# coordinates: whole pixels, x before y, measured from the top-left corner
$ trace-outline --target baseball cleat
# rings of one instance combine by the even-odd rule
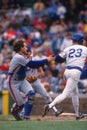
[[[55,112],[55,115],[56,117],[63,113],[63,110],[57,110],[57,112]]]
[[[30,117],[26,117],[25,115],[24,120],[25,120],[29,121],[30,119]]]
[[[45,105],[44,112],[42,116],[42,117],[46,116],[47,112],[50,110],[49,105]]]
[[[19,114],[18,111],[17,111],[13,109],[12,111],[11,109],[11,113],[17,121],[21,121],[22,119]]]
[[[81,112],[79,115],[79,116],[76,117],[76,120],[80,120],[80,119],[84,118],[84,116]]]
[[[30,117],[28,116],[26,116],[24,112],[20,112],[20,114],[19,114],[23,121],[24,120],[30,120]]]

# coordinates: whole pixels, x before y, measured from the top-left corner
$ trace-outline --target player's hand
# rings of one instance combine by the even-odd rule
[[[55,60],[55,59],[54,55],[51,55],[47,58],[49,63],[50,62],[51,62]]]

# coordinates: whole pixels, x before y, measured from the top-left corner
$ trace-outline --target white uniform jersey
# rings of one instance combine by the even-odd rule
[[[66,58],[66,66],[68,66],[75,67],[73,66],[80,67],[82,69],[84,65],[86,57],[87,57],[87,47],[86,47],[82,45],[72,45],[72,46],[65,48],[63,52],[61,53],[60,54],[61,57]]]

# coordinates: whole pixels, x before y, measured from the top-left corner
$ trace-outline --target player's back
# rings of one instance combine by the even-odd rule
[[[73,45],[69,47],[64,50],[64,52],[66,55],[66,66],[77,66],[81,68],[83,68],[85,61],[85,60],[87,56],[87,48],[85,46],[79,45]]]

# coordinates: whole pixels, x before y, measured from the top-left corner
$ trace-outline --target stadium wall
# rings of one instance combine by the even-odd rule
[[[33,107],[32,115],[42,115],[44,108],[45,103],[44,99],[43,99],[39,96],[37,96],[35,100],[35,103]],[[65,113],[74,113],[74,111],[71,98],[68,98],[66,99],[61,103],[58,105],[57,103],[56,107],[64,110]],[[87,113],[87,94],[81,94],[80,96],[79,94],[80,102],[80,108],[81,112],[86,113]],[[52,115],[55,113],[52,111],[53,110],[49,111],[48,115]],[[52,95],[53,100],[56,96],[57,95]]]
[[[8,91],[3,91],[1,92],[0,93],[0,114],[6,115],[10,114],[10,110],[13,103],[13,101]],[[43,98],[38,94],[37,93],[35,100],[35,101],[31,115],[42,115],[43,113],[45,102]],[[58,105],[57,103],[56,107],[64,110],[65,113],[74,113],[74,111],[71,98],[68,98],[66,99],[61,103]],[[80,108],[81,112],[85,113],[86,115],[87,113],[87,94],[81,94],[79,95],[80,103]],[[53,99],[59,94],[53,94],[51,95],[50,95]],[[54,115],[54,113],[51,109],[51,111],[49,111],[48,115]]]

